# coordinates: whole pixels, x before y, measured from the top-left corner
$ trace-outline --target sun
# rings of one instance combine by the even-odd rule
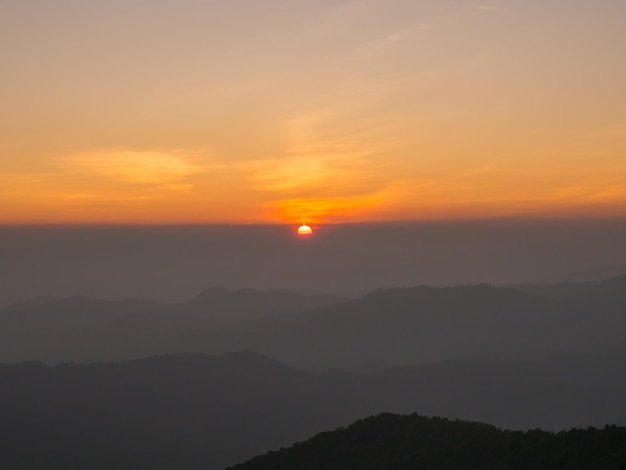
[[[297,232],[299,236],[308,236],[312,235],[313,231],[311,227],[308,225],[303,223],[303,224],[298,227]]]

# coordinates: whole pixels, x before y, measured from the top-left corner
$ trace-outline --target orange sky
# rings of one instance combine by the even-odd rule
[[[487,2],[418,0],[220,0],[208,1],[138,0],[94,2],[24,0],[4,6],[0,24],[0,103],[0,223],[203,223],[325,222],[434,219],[503,216],[626,216],[626,3],[622,0],[509,0]]]

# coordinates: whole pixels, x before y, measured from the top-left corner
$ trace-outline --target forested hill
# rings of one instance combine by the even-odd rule
[[[228,470],[355,470],[462,469],[553,470],[626,469],[626,427],[607,426],[602,429],[590,428],[554,433],[537,430],[524,432],[503,430],[487,424],[425,417],[415,414],[408,416],[382,414],[359,421],[344,429],[319,434],[307,441],[279,451],[269,453],[233,467]]]

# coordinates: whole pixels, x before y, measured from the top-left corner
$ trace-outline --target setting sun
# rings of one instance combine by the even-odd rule
[[[313,231],[311,227],[309,225],[303,224],[300,226],[299,226],[297,231],[298,235],[303,236],[307,236],[312,235]]]

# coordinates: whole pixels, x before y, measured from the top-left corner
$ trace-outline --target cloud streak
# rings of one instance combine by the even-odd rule
[[[65,167],[64,171],[123,183],[141,185],[165,185],[182,181],[188,176],[206,171],[205,167],[176,152],[169,153],[154,151],[120,150],[106,150],[96,152],[82,153],[62,158],[59,163]]]

